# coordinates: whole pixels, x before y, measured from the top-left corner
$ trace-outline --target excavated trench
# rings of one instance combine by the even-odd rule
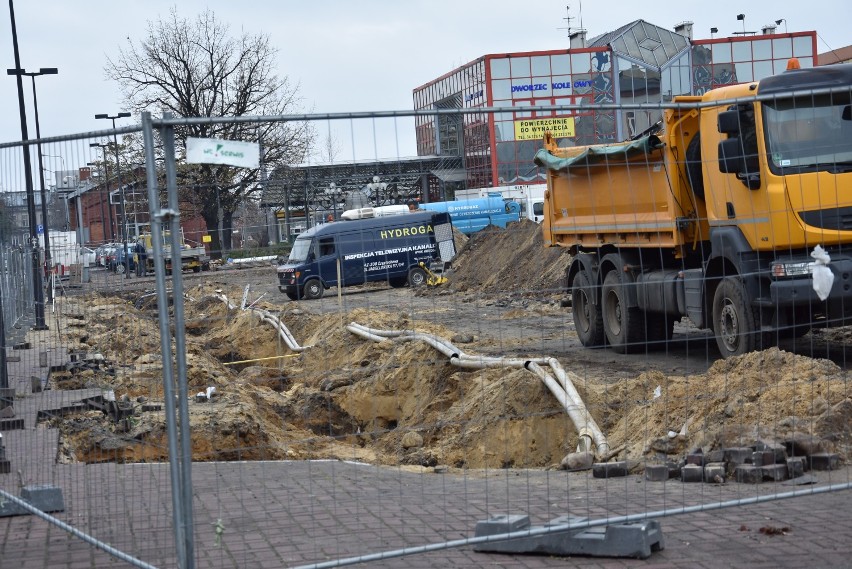
[[[563,457],[577,447],[579,433],[560,403],[540,378],[521,368],[466,369],[455,366],[433,348],[419,341],[374,342],[355,335],[345,327],[353,321],[371,329],[408,330],[453,339],[452,318],[446,326],[397,308],[360,308],[323,312],[318,305],[263,297],[253,306],[279,318],[304,350],[295,350],[257,312],[229,308],[220,294],[239,304],[243,287],[211,280],[186,288],[187,373],[193,458],[199,461],[335,458],[379,464],[471,468],[545,468],[558,466]],[[614,458],[662,460],[699,447],[708,450],[760,440],[810,437],[821,449],[845,455],[852,423],[852,406],[845,372],[832,362],[773,349],[713,363],[706,373],[674,374],[655,369],[634,373],[625,373],[615,355],[610,366],[595,373],[585,370],[575,388],[608,440]],[[61,457],[65,461],[104,462],[166,461],[167,449],[156,297],[136,293],[126,296],[96,294],[62,299],[69,350],[101,356],[102,367],[61,378],[53,373],[53,389],[90,387],[113,391],[117,401],[132,406],[133,416],[119,420],[95,408],[47,419],[61,430]],[[563,271],[549,267],[549,278],[528,286],[500,273],[500,266],[542,277],[535,267],[523,264],[538,245],[532,232],[522,246],[510,246],[508,231],[470,239],[450,288],[428,299],[433,312],[467,310],[456,319],[476,318],[482,306],[458,300],[478,277],[489,299],[499,299],[496,282],[513,289],[504,295],[532,295],[531,290],[556,290]],[[510,342],[512,310],[483,325],[501,327],[499,342],[473,337],[463,345],[466,353],[495,355],[495,347],[501,347],[505,357],[530,358],[522,346],[535,340],[520,336]],[[554,322],[547,320],[549,312],[535,314],[544,326],[557,326],[565,317],[554,308]],[[572,371],[571,353],[558,356],[563,368]],[[475,258],[488,259],[490,269],[475,270]],[[196,395],[216,387],[212,399]]]

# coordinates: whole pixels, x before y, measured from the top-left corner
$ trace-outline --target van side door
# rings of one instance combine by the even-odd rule
[[[318,273],[324,283],[329,286],[334,286],[338,285],[337,272],[338,246],[334,235],[322,236],[316,239],[316,250],[315,250]]]
[[[371,232],[365,230],[347,233],[339,235],[341,266],[341,274],[345,286],[363,284],[366,280],[366,265],[374,261],[374,243]]]

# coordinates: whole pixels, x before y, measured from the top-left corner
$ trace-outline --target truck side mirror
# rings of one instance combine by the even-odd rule
[[[718,145],[718,156],[719,168],[722,173],[729,173],[738,174],[744,171],[744,157],[739,137],[734,137],[721,141]]]
[[[730,135],[735,136],[740,133],[740,120],[739,111],[735,109],[736,110],[728,110],[719,113],[717,120],[717,128],[719,132]]]

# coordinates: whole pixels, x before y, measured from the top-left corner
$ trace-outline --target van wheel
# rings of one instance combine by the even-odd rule
[[[644,329],[644,316],[638,308],[629,308],[624,288],[616,271],[610,271],[604,280],[601,302],[603,325],[607,340],[612,349],[619,353],[630,353],[645,345],[642,336]]]
[[[417,267],[410,269],[408,276],[408,283],[411,287],[415,287],[422,286],[426,283],[427,277],[426,272],[422,268]]]
[[[297,293],[296,293],[284,291],[281,292],[285,292],[286,296],[291,300],[294,301],[298,301],[299,297]]]
[[[389,285],[394,288],[400,288],[406,285],[408,281],[408,277],[402,276],[404,277],[393,277],[388,280]]]
[[[586,347],[599,347],[604,345],[604,337],[601,308],[593,303],[593,289],[587,272],[581,270],[574,276],[571,293],[572,303],[572,314],[576,332],[582,345]]]
[[[312,279],[305,283],[303,291],[303,298],[313,300],[322,298],[324,292],[324,288],[321,282],[316,279]]]
[[[118,274],[123,274],[125,271],[125,266],[122,264],[117,264],[115,268],[115,272]]]

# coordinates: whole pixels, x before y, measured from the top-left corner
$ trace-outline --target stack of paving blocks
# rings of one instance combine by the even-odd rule
[[[759,443],[746,447],[733,447],[713,450],[705,454],[700,449],[690,452],[680,464],[650,464],[645,467],[645,480],[660,481],[679,477],[684,482],[698,482],[721,483],[730,480],[746,483],[754,484],[766,481],[775,482],[802,477],[807,470],[836,470],[840,465],[840,457],[836,454],[822,451],[818,440],[800,438],[787,440],[782,443]]]
[[[680,461],[645,465],[645,479],[649,481],[663,481],[673,478],[679,478],[684,482],[722,483],[730,480],[743,483],[777,482],[802,477],[806,471],[826,471],[839,469],[840,455],[824,451],[819,439],[808,437],[795,437],[779,443],[759,443],[746,447],[734,447],[712,450],[705,454],[700,448],[689,453]],[[627,461],[594,464],[592,469],[594,478],[609,478],[629,475]]]

